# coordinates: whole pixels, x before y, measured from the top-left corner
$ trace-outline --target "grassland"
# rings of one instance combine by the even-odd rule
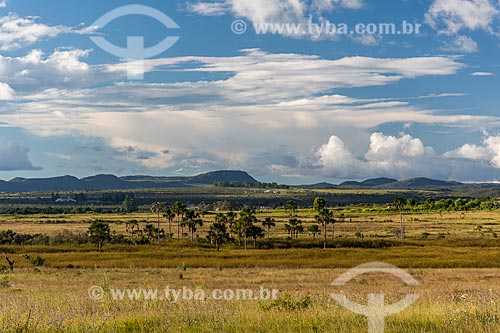
[[[392,277],[373,275],[360,277],[341,288],[328,285],[343,271],[338,269],[318,269],[242,268],[222,269],[209,268],[187,269],[181,281],[178,269],[99,269],[65,270],[43,269],[39,272],[22,270],[3,278],[0,322],[4,332],[241,332],[367,332],[367,323],[363,317],[351,313],[341,307],[329,297],[329,293],[343,293],[353,300],[361,303],[366,302],[367,292],[384,292],[387,296],[387,303],[395,302],[409,292],[421,294],[417,303],[402,312],[386,319],[386,332],[416,333],[425,332],[498,332],[500,325],[500,290],[496,286],[500,285],[500,269],[409,270],[423,285],[410,288]],[[279,289],[281,295],[290,294],[290,304],[299,304],[306,296],[310,301],[307,306],[295,306],[271,307],[271,301],[184,301],[176,303],[156,300],[114,300],[107,293],[102,300],[96,301],[88,298],[88,288],[95,285],[107,288],[180,288],[184,286],[207,290],[231,288],[259,289],[260,285]]]
[[[408,239],[399,242],[393,234],[399,223],[398,214],[378,208],[358,208],[336,209],[336,216],[344,215],[344,219],[335,224],[335,240],[329,235],[329,250],[319,249],[321,241],[304,232],[296,241],[287,240],[284,225],[288,217],[286,211],[272,210],[258,212],[258,218],[273,217],[279,222],[270,232],[275,245],[270,246],[267,239],[258,240],[257,248],[245,250],[233,244],[227,245],[219,252],[207,243],[185,240],[163,240],[161,245],[106,244],[103,252],[98,252],[93,244],[45,246],[37,245],[3,245],[0,250],[15,261],[15,270],[0,273],[0,329],[4,332],[367,332],[367,319],[344,310],[328,295],[333,292],[342,293],[360,303],[366,303],[367,294],[382,292],[387,295],[387,303],[394,303],[410,292],[421,294],[420,299],[405,311],[387,318],[386,332],[500,332],[500,241],[496,236],[500,231],[500,213],[494,211],[413,213],[404,215]],[[106,291],[116,288],[188,288],[205,290],[247,288],[256,290],[261,287],[280,289],[278,305],[273,307],[271,301],[203,301],[187,300],[174,303],[160,300],[115,300],[108,293],[99,302],[88,297],[88,288],[101,285]],[[41,233],[53,235],[65,230],[80,234],[86,231],[91,220],[98,218],[108,221],[113,231],[125,233],[125,222],[134,219],[144,223],[157,223],[153,214],[132,214],[18,215],[0,216],[0,230],[13,230],[19,233]],[[372,274],[360,276],[342,288],[329,286],[340,274],[357,265],[374,261],[382,261],[406,269],[422,284],[418,287],[408,287],[392,276]],[[314,223],[312,210],[304,209],[297,213],[306,226]],[[24,255],[44,257],[44,266],[35,267],[25,259]],[[203,217],[205,224],[197,233],[203,239],[214,216],[209,214]],[[162,221],[162,229],[168,226]]]

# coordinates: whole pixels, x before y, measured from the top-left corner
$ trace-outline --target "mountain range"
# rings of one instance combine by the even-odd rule
[[[107,190],[143,189],[152,188],[182,188],[196,186],[211,185],[217,182],[227,183],[258,184],[257,180],[246,172],[234,170],[224,170],[205,173],[194,176],[182,177],[163,177],[142,175],[121,177],[105,174],[82,178],[77,178],[70,175],[50,178],[17,178],[7,181],[0,180],[0,192],[33,192],[66,191]],[[348,181],[337,185],[325,182],[311,185],[293,186],[304,188],[328,188],[351,189],[386,189],[401,190],[405,189],[412,190],[439,189],[477,189],[500,188],[500,184],[488,183],[479,183],[475,184],[446,181],[424,178],[416,178],[400,181],[388,178],[375,178],[359,182],[355,181]]]
[[[211,172],[189,177],[164,177],[146,176],[146,175],[118,177],[114,175],[98,175],[79,179],[73,176],[67,176],[48,178],[15,178],[9,181],[0,181],[0,192],[37,192],[60,191],[110,190],[138,189],[157,188],[179,188],[204,185],[211,185],[217,182],[235,182],[242,183],[255,184],[258,182],[246,172],[240,171],[225,170]]]

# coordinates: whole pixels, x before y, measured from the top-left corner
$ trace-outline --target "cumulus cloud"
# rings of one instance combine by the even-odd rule
[[[356,156],[345,144],[342,139],[334,135],[330,137],[328,143],[322,146],[316,153],[318,160],[317,164],[320,168],[324,176],[340,179],[363,179],[375,177],[390,177],[400,179],[405,179],[417,177],[425,177],[464,181],[490,181],[498,179],[498,174],[500,167],[500,136],[485,137],[481,145],[471,144],[466,144],[454,150],[441,154],[436,153],[432,147],[425,146],[422,140],[406,134],[398,137],[374,132],[370,137],[370,143],[368,151],[361,156]]]
[[[500,13],[497,6],[496,0],[434,0],[426,15],[426,22],[437,31],[444,34],[456,34],[460,31],[465,30],[471,31],[478,30],[483,30],[492,33],[494,30],[494,24]]]
[[[452,40],[447,42],[442,49],[454,52],[472,53],[478,51],[478,45],[476,41],[468,36],[459,35],[457,34],[476,31],[483,31],[489,34],[500,36],[499,31],[497,27],[500,22],[500,3],[496,0],[434,0],[425,16],[426,23],[430,25],[437,32],[442,35],[450,36]]]
[[[195,2],[191,2],[187,4],[188,11],[197,14],[207,16],[221,15],[231,13],[236,16],[248,19],[254,24],[267,23],[293,23],[305,22],[310,15],[315,14],[319,15],[337,8],[343,8],[356,10],[364,7],[364,0],[315,0],[311,1],[303,0],[256,0],[252,1],[242,0],[224,0],[226,1],[208,2],[203,1]]]
[[[474,53],[478,51],[478,45],[476,41],[471,38],[467,36],[457,36],[457,37],[453,39],[453,41],[441,49],[447,51],[466,53]]]
[[[27,55],[18,57],[9,57],[0,55],[0,76],[7,86],[0,87],[0,96],[8,96],[14,93],[8,88],[10,87],[21,95],[51,88],[52,89],[60,87],[70,88],[83,87],[120,77],[117,74],[108,73],[96,66],[90,66],[84,60],[89,54],[91,50],[71,49],[61,49],[56,50],[50,54],[45,54],[40,50],[36,49],[29,52]]]
[[[30,170],[40,170],[40,168],[34,166],[28,157],[29,149],[21,144],[16,142],[11,141],[4,137],[0,137],[0,171]]]
[[[500,168],[500,136],[488,136],[483,139],[482,145],[476,145],[466,144],[459,148],[455,150],[445,153],[445,156],[455,158],[483,161],[489,162],[493,166],[496,168]]]
[[[30,17],[20,17],[14,13],[10,13],[6,16],[0,17],[0,50],[5,51],[18,49],[35,43],[46,38],[53,38],[61,34],[65,34],[69,33],[74,34],[87,34],[93,32],[93,28],[74,28],[61,25],[53,26],[49,26],[42,23],[38,22],[38,18],[29,16]]]
[[[353,155],[340,138],[332,136],[327,144],[321,147],[318,152],[320,165],[325,176],[344,179],[358,179],[381,176],[402,179],[424,176],[440,178],[448,178],[450,171],[443,167],[444,161],[437,156],[433,148],[425,146],[420,139],[405,135],[397,137],[374,132],[370,137],[370,144],[369,149],[362,158],[358,158]]]
[[[13,89],[7,84],[2,82],[0,82],[0,101],[8,101],[14,99],[14,95],[15,93]]]

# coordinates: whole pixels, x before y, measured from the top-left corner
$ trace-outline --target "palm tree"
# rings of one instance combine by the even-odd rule
[[[210,227],[208,233],[207,238],[213,245],[214,243],[218,251],[220,251],[221,246],[227,242],[231,239],[229,234],[227,231],[226,220],[227,222],[227,216],[223,214],[217,214],[215,221]]]
[[[253,224],[248,227],[247,232],[248,236],[252,238],[253,240],[253,244],[255,250],[256,247],[256,240],[265,236],[265,234],[264,229],[259,226],[253,225]]]
[[[291,218],[296,214],[297,210],[297,204],[296,204],[291,200],[290,199],[284,207],[285,211],[289,212],[289,217]]]
[[[288,224],[285,224],[285,228],[290,235],[291,239],[293,240],[298,238],[299,233],[303,232],[304,230],[303,226],[302,225],[302,221],[296,218],[290,218]]]
[[[276,224],[274,218],[270,217],[266,217],[262,223],[263,227],[265,227],[267,230],[267,235],[269,239],[270,237],[270,230],[271,228],[276,226]]]
[[[134,236],[135,232],[139,230],[139,222],[136,220],[132,220],[126,223],[126,231],[130,233],[131,239],[134,244]]]
[[[321,232],[319,226],[315,224],[316,225],[311,225],[308,230],[312,234],[314,239],[317,237],[315,236]]]
[[[184,220],[183,218],[182,226],[186,226],[190,232],[191,234],[191,242],[195,241],[194,240],[194,235],[197,229],[197,226],[202,226],[203,222],[201,218],[200,219],[200,214],[194,210],[190,209],[185,212]]]
[[[171,225],[171,224],[174,219],[176,215],[172,209],[171,207],[168,207],[163,215],[163,217],[167,219],[168,221],[169,238],[172,238],[173,236]]]
[[[326,201],[322,198],[318,197],[314,199],[314,201],[313,205],[318,214],[315,217],[316,221],[323,226],[323,248],[326,249],[327,233],[327,225],[331,222],[332,218],[330,211],[326,206]]]
[[[398,210],[400,217],[400,239],[404,240],[405,238],[405,234],[403,218],[403,210],[406,204],[406,203],[405,199],[400,196],[397,196],[394,201],[394,205],[397,210]]]
[[[256,214],[255,209],[252,208],[246,205],[240,213],[240,217],[237,224],[239,233],[244,237],[244,247],[246,251],[247,247],[247,242],[248,230],[253,224],[254,223],[258,221],[255,215]]]
[[[160,244],[160,214],[166,211],[166,203],[156,202],[152,204],[151,209],[150,209],[152,213],[156,213],[157,215],[157,227],[158,231],[157,240],[158,244]]]
[[[181,222],[183,219],[186,209],[186,205],[177,201],[171,207],[173,213],[176,215],[177,221],[177,231],[178,235],[177,239],[180,240]]]

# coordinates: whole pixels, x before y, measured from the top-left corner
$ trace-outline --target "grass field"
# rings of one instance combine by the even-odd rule
[[[370,292],[387,294],[387,303],[398,301],[407,293],[418,293],[421,297],[416,303],[400,313],[386,319],[386,332],[498,332],[500,328],[500,290],[496,287],[500,285],[500,269],[420,269],[408,271],[422,283],[419,287],[407,287],[395,278],[377,275],[367,275],[354,280],[344,287],[333,287],[329,285],[344,270],[334,269],[234,268],[228,269],[204,268],[188,268],[183,273],[183,280],[179,280],[179,269],[129,268],[125,269],[99,269],[65,270],[43,269],[39,272],[23,269],[3,277],[0,321],[4,332],[264,332],[367,332],[367,320],[345,310],[329,297],[329,293],[344,293],[351,299],[360,303],[366,303],[366,295]],[[223,301],[209,300],[205,301],[187,300],[176,302],[156,300],[114,300],[107,292],[101,300],[92,300],[88,295],[88,289],[92,286],[102,286],[106,290],[114,288],[180,288],[185,287],[207,290],[237,288],[257,289],[262,286],[280,289],[280,297],[273,308],[271,301]],[[284,295],[290,294],[286,301]]]
[[[330,293],[342,293],[361,304],[366,304],[368,293],[385,293],[387,304],[396,302],[409,293],[418,293],[421,299],[405,310],[386,319],[386,332],[500,332],[500,240],[495,236],[500,230],[500,215],[491,211],[436,213],[417,213],[405,215],[407,240],[398,241],[392,231],[398,228],[399,218],[395,213],[356,209],[337,210],[336,215],[344,214],[344,221],[335,224],[336,239],[332,240],[329,230],[329,250],[320,249],[322,241],[304,233],[295,241],[287,240],[284,225],[288,215],[283,211],[263,211],[258,214],[259,219],[272,215],[278,222],[270,236],[279,244],[267,250],[268,239],[259,240],[257,249],[245,250],[233,244],[224,246],[219,253],[210,244],[183,240],[163,240],[161,245],[106,244],[103,252],[98,252],[93,244],[71,245],[2,245],[0,249],[15,261],[15,270],[0,273],[1,332],[367,332],[367,319],[343,308],[330,297]],[[129,215],[115,214],[100,215],[0,216],[0,230],[13,230],[19,233],[41,233],[53,235],[65,230],[75,233],[85,233],[92,218],[108,220],[113,231],[124,234],[126,221],[133,219],[146,223],[156,223],[155,215],[142,213]],[[279,290],[278,300],[183,300],[176,302],[140,299],[114,299],[110,291],[118,288],[163,289],[168,286],[177,290],[185,287],[195,290],[233,289],[240,288],[257,290],[261,287]],[[357,277],[341,288],[330,285],[340,274],[360,264],[374,261],[385,262],[407,270],[420,282],[421,286],[409,287],[390,275],[370,274]],[[87,291],[93,286],[101,286],[105,293],[102,299],[92,300]],[[299,215],[306,226],[314,223],[312,210],[300,210]],[[25,255],[42,257],[45,261],[42,266],[34,266],[24,259]],[[213,215],[206,215],[198,236],[203,238]],[[363,233],[364,239],[354,237],[355,232]]]

